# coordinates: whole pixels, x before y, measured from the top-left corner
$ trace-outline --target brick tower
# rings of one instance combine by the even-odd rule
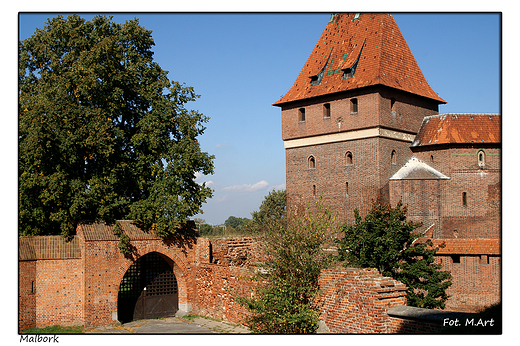
[[[353,221],[355,208],[365,215],[374,199],[380,196],[389,203],[389,178],[412,157],[410,146],[421,125],[424,117],[438,114],[438,105],[446,102],[435,93],[428,84],[415,60],[392,15],[375,13],[347,13],[332,16],[293,85],[285,95],[274,104],[282,109],[282,133],[286,155],[286,186],[288,206],[301,205],[321,196],[339,215],[342,220]]]

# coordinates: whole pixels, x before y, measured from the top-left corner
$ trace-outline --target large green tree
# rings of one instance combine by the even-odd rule
[[[140,26],[137,19],[120,24],[113,22],[111,17],[98,16],[87,22],[76,14],[66,17],[58,16],[48,20],[44,28],[38,30],[29,38],[19,43],[19,235],[71,234],[80,220],[112,222],[117,219],[128,218],[136,220],[145,228],[155,228],[162,237],[172,235],[187,218],[200,212],[201,205],[213,194],[209,188],[194,182],[195,171],[210,175],[213,171],[213,156],[201,151],[197,138],[206,128],[202,125],[209,119],[200,113],[186,108],[185,104],[198,98],[193,89],[168,79],[167,74],[153,59],[151,31]]]
[[[251,221],[246,224],[245,228],[248,232],[257,233],[262,233],[278,227],[281,224],[285,224],[287,220],[287,211],[286,190],[273,190],[266,196],[264,198],[258,210],[251,213],[252,217]]]
[[[339,258],[351,264],[363,267],[376,268],[384,275],[391,277],[402,282],[408,286],[407,297],[408,305],[426,308],[444,308],[447,297],[446,290],[451,284],[452,277],[450,273],[442,270],[442,265],[435,262],[435,255],[437,250],[433,248],[430,240],[423,242],[415,241],[422,236],[416,230],[420,224],[407,221],[406,216],[407,211],[400,201],[395,208],[377,199],[373,204],[371,210],[366,216],[364,220],[360,217],[359,211],[355,209],[355,224],[342,226],[344,237],[338,241]]]

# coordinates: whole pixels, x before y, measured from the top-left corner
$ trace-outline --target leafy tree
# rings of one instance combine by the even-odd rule
[[[432,248],[432,242],[429,240],[425,242],[415,242],[421,235],[413,231],[421,225],[406,221],[406,207],[403,207],[401,202],[394,208],[378,200],[372,206],[371,210],[363,221],[359,214],[359,210],[355,210],[355,224],[341,227],[345,237],[338,241],[340,259],[345,260],[349,263],[363,267],[376,268],[384,275],[391,277],[404,283],[409,287],[407,294],[408,305],[427,308],[444,308],[447,297],[446,290],[451,284],[451,273],[442,270],[442,265],[434,263],[434,256],[437,250]]]
[[[239,231],[242,226],[247,223],[249,219],[240,217],[230,216],[224,223],[225,226],[228,227],[232,227],[237,230]]]
[[[335,220],[329,208],[324,206],[321,200],[316,203],[315,213],[311,213],[308,207],[304,215],[293,216],[288,223],[282,219],[274,218],[277,222],[270,222],[262,234],[262,238],[265,249],[266,260],[261,264],[261,268],[255,278],[259,285],[252,297],[241,296],[237,297],[237,301],[252,313],[246,324],[254,333],[299,334],[313,333],[317,331],[319,318],[318,295],[319,288],[318,280],[321,270],[328,267],[334,261],[334,257],[322,248],[327,244],[331,244],[336,232]]]
[[[130,218],[137,221],[146,229],[155,228],[162,238],[172,235],[187,218],[198,213],[203,202],[213,194],[210,188],[194,183],[195,171],[210,175],[213,171],[213,156],[201,151],[196,138],[203,133],[208,118],[197,112],[185,108],[185,104],[198,98],[193,89],[169,80],[166,73],[153,59],[151,31],[140,26],[137,19],[121,24],[113,23],[111,17],[98,16],[87,22],[76,14],[65,18],[60,16],[48,20],[43,30],[39,29],[29,38],[19,43],[19,235],[71,234],[80,220],[104,221],[110,223],[117,219]]]
[[[249,232],[253,232],[255,233],[268,231],[270,229],[278,227],[281,224],[285,224],[287,216],[286,209],[286,190],[273,190],[265,197],[258,210],[251,213],[252,217],[251,221],[247,223],[246,228]]]

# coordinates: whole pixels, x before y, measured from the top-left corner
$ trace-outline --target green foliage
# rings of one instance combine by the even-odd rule
[[[340,259],[357,266],[372,268],[377,268],[383,275],[391,277],[404,283],[409,287],[407,294],[408,305],[426,308],[444,308],[447,297],[446,290],[451,284],[451,274],[442,270],[442,265],[433,263],[436,250],[432,248],[431,241],[414,243],[421,235],[413,231],[421,225],[406,221],[406,207],[402,206],[401,202],[394,208],[378,200],[373,205],[371,210],[363,221],[357,209],[355,213],[355,225],[343,225],[344,238],[338,241]]]
[[[22,333],[27,334],[82,334],[83,332],[83,327],[81,326],[62,326],[54,325],[56,326],[52,326],[41,328],[31,328],[27,329]]]
[[[227,227],[231,227],[239,233],[241,233],[242,229],[249,223],[250,219],[240,217],[230,216],[223,224]]]
[[[329,208],[324,206],[321,200],[316,205],[315,212],[311,212],[309,207],[303,215],[297,215],[287,222],[283,219],[270,223],[262,235],[265,246],[266,261],[262,263],[255,278],[259,285],[252,297],[241,296],[236,299],[252,313],[246,324],[254,333],[297,334],[316,333],[319,319],[318,296],[319,287],[318,280],[321,270],[330,266],[334,259],[331,254],[322,250],[326,244],[331,244],[336,231],[335,220]]]
[[[130,242],[130,238],[123,232],[117,220],[113,230],[114,234],[119,237],[120,241],[119,239],[118,247],[120,251],[123,255],[128,256],[132,254],[133,252],[133,248]]]
[[[213,156],[201,151],[197,138],[206,129],[202,124],[209,120],[200,113],[186,109],[185,104],[199,98],[192,88],[168,80],[167,74],[153,59],[151,31],[140,26],[137,19],[118,25],[105,16],[97,16],[91,22],[72,14],[66,18],[59,16],[48,21],[43,29],[39,29],[29,38],[19,43],[19,235],[71,234],[80,220],[103,221],[110,223],[118,219],[133,219],[146,229],[154,227],[162,238],[175,234],[178,225],[199,212],[201,206],[212,194],[211,189],[194,181],[196,171],[210,175],[213,171]]]
[[[273,190],[265,197],[258,210],[251,213],[252,217],[251,221],[246,224],[244,228],[251,233],[261,233],[266,232],[270,229],[275,228],[279,225],[286,222],[286,190],[280,190],[277,191]]]

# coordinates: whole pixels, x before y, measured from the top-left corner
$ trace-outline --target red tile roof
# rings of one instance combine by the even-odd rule
[[[70,240],[58,235],[53,236],[25,236],[19,238],[19,260],[56,259],[62,259],[81,258],[81,253],[78,237],[74,236]]]
[[[438,247],[437,255],[453,254],[468,255],[479,255],[483,254],[492,255],[501,255],[500,244],[500,239],[434,239],[432,240],[434,247]],[[445,247],[440,247],[442,243]]]
[[[115,240],[119,240],[119,237],[114,232],[114,224],[109,225],[99,222],[101,223],[87,223],[79,224],[78,227],[82,229],[86,241]],[[155,231],[151,230],[146,232],[137,227],[131,220],[118,220],[122,232],[128,236],[130,240],[153,240],[160,239]]]
[[[435,93],[428,84],[395,21],[391,14],[371,13],[362,13],[357,18],[354,13],[335,15],[329,22],[308,59],[290,90],[273,105],[281,105],[288,102],[375,85],[383,85],[401,90],[432,99],[440,103],[447,103]],[[354,76],[350,78],[344,78],[344,69],[356,67]],[[312,85],[312,79],[317,77],[323,69],[323,76],[320,82]],[[359,57],[358,66],[353,66]]]
[[[430,145],[447,144],[484,143],[501,143],[501,116],[497,114],[443,114],[439,115],[425,117],[418,133],[412,145],[414,147]]]

